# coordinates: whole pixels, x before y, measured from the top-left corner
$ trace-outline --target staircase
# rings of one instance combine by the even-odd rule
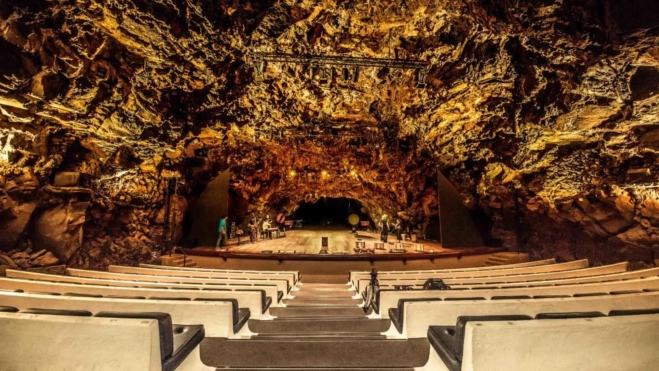
[[[218,338],[205,338],[201,347],[201,356],[204,363],[218,368],[237,371],[258,370],[286,370],[399,371],[407,371],[425,364],[428,359],[430,347],[427,339],[392,340],[381,334],[388,330],[391,324],[389,319],[368,319],[361,306],[362,300],[352,298],[357,293],[345,284],[300,284],[296,290],[290,292],[290,297],[284,300],[286,307],[269,308],[274,320],[249,320],[248,325],[250,330],[257,334],[249,339],[233,340]]]
[[[183,255],[174,255],[170,256],[162,256],[161,259],[162,265],[166,266],[187,267],[199,267],[197,263],[189,256],[185,257],[185,259]]]
[[[494,266],[510,264],[522,263],[529,262],[530,260],[529,254],[524,253],[510,252],[501,252],[490,255],[485,263],[486,266]]]

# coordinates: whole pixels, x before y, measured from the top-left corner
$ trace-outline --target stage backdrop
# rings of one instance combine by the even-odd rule
[[[483,239],[468,210],[464,205],[459,194],[447,178],[438,171],[438,186],[439,204],[440,226],[441,242],[443,247],[451,248],[483,246]]]
[[[229,192],[230,170],[227,169],[209,183],[196,201],[191,207],[186,216],[186,223],[189,227],[188,232],[183,239],[182,245],[185,247],[208,246],[215,246],[218,236],[218,232],[219,222],[222,217],[228,216],[228,198]]]

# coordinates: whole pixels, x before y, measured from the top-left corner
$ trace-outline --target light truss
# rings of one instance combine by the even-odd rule
[[[300,55],[280,53],[254,53],[254,59],[257,65],[261,61],[274,62],[278,62],[295,64],[326,65],[350,67],[385,67],[397,69],[424,69],[430,66],[428,62],[419,60],[403,59],[377,58],[322,55],[314,55],[310,54],[304,55]]]

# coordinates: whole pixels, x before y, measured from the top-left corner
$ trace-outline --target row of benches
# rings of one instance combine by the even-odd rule
[[[237,339],[253,335],[245,325],[249,318],[272,319],[268,309],[272,306],[284,306],[282,299],[291,296],[299,282],[299,272],[262,272],[171,269],[167,267],[126,267],[112,266],[109,272],[68,269],[65,275],[53,275],[7,269],[6,278],[0,277],[0,359],[13,370],[47,369],[52,370],[84,369],[115,370],[201,370],[212,369],[202,364],[199,355],[199,345],[204,336]],[[50,344],[45,352],[43,344]]]
[[[659,344],[659,268],[627,272],[627,263],[589,268],[586,260],[559,264],[549,260],[505,266],[434,271],[396,272],[378,272],[380,290],[375,292],[374,311],[370,318],[389,318],[393,324],[385,334],[390,338],[407,339],[427,337],[431,344],[430,361],[422,370],[509,370],[513,369],[554,370],[652,370],[659,360],[656,349]],[[370,272],[350,272],[350,282],[362,296],[370,278]],[[429,278],[440,278],[451,287],[447,290],[422,290],[417,286]],[[408,285],[404,290],[393,287]]]

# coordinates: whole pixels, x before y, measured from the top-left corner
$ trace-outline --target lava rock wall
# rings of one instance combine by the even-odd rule
[[[7,1],[0,3],[0,254],[25,268],[60,264],[100,268],[112,264],[135,264],[158,259],[167,225],[176,223],[175,240],[181,236],[185,211],[212,178],[230,166],[234,175],[232,193],[236,219],[295,209],[297,203],[331,196],[358,199],[375,219],[386,213],[423,225],[437,214],[436,173],[440,170],[457,187],[465,204],[488,223],[490,243],[530,252],[534,257],[590,258],[595,264],[629,259],[643,266],[659,256],[659,198],[657,184],[659,137],[659,22],[646,14],[658,14],[653,1],[541,0],[502,1],[466,0],[341,1],[337,0],[230,1],[139,0]],[[261,82],[254,79],[254,52],[270,52],[424,60],[430,64],[425,87],[416,87],[414,72],[385,68],[361,68],[356,79],[343,80],[338,70],[327,83],[306,66],[268,63]],[[181,180],[176,195],[164,190],[170,177]],[[165,205],[168,198],[175,211],[166,221]]]

